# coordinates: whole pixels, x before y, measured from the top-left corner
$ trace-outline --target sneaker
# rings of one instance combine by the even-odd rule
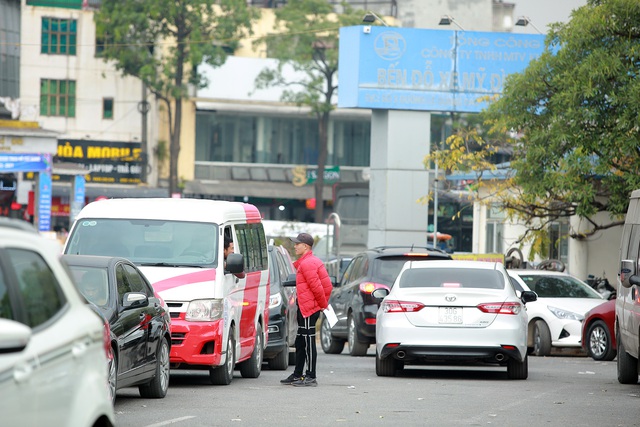
[[[293,373],[291,375],[284,379],[280,380],[280,383],[286,385],[290,385],[295,382],[298,381],[302,381],[304,377],[302,376],[298,376]]]
[[[318,384],[316,378],[306,377],[304,377],[292,383],[292,385],[296,387],[317,387]]]

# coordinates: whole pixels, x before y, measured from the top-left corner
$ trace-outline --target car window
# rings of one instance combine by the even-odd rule
[[[108,291],[107,273],[104,268],[71,266],[69,267],[71,268],[79,290],[87,300],[96,305],[103,307],[107,305],[109,292]]]
[[[391,286],[395,281],[402,268],[408,259],[404,257],[383,257],[376,259],[371,274],[373,281]]]
[[[342,278],[342,282],[343,284],[355,279],[357,277],[355,272],[357,268],[357,265],[360,263],[361,257],[355,257],[350,263],[347,267],[344,274]]]
[[[524,290],[524,289],[516,279],[510,276],[509,275],[509,279],[511,283],[516,291],[523,292]]]
[[[122,305],[123,298],[125,294],[129,292],[133,292],[127,280],[126,273],[124,269],[123,265],[118,265],[116,268],[116,280],[118,296],[118,304]]]
[[[151,289],[150,290],[143,278],[137,270],[131,266],[126,264],[122,264],[126,272],[127,281],[132,292],[140,292],[145,293],[148,297],[152,297],[154,295]]]
[[[2,266],[0,266],[0,318],[10,319],[15,320],[13,316],[13,311],[9,299],[9,295],[4,276],[4,271],[2,270]]]
[[[520,275],[521,278],[530,289],[537,293],[538,297],[545,298],[602,298],[598,293],[587,285],[570,276],[554,276],[532,275]]]
[[[37,253],[29,250],[19,249],[7,249],[8,255],[17,277],[19,286],[18,290],[24,303],[26,316],[24,323],[33,328],[42,324],[57,314],[64,306],[66,302],[54,273],[44,259]]]
[[[494,289],[503,289],[505,285],[504,276],[495,270],[473,269],[431,268],[415,268],[405,270],[400,279],[399,286],[402,288],[471,288]]]

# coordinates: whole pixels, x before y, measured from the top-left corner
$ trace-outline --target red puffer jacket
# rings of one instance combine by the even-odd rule
[[[312,251],[308,251],[293,263],[297,270],[296,279],[297,300],[298,306],[302,314],[305,318],[320,310],[324,310],[328,306],[328,302],[332,289],[331,281],[324,265],[320,259],[313,255]]]

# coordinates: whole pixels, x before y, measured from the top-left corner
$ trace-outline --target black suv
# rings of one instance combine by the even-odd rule
[[[296,273],[290,257],[284,246],[269,245],[268,249],[269,259],[270,289],[268,333],[268,343],[264,351],[264,361],[268,363],[269,369],[280,370],[286,370],[290,362],[294,364],[295,353],[288,351],[294,346],[297,330],[297,320],[296,287],[284,287],[282,283],[291,274]]]
[[[405,262],[413,260],[444,260],[451,259],[450,255],[438,249],[412,246],[383,246],[367,250],[355,255],[347,267],[338,285],[334,287],[329,302],[332,306],[338,318],[338,322],[332,327],[323,315],[320,331],[321,346],[325,353],[334,354],[341,353],[346,340],[349,344],[349,353],[353,356],[366,355],[369,345],[375,343],[376,315],[380,301],[372,297],[371,293],[378,288],[391,288]]]

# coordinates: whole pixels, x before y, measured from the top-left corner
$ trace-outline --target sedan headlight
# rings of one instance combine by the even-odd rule
[[[279,307],[282,302],[282,298],[280,293],[278,293],[270,296],[269,305],[269,309]]]
[[[584,315],[554,307],[550,306],[547,307],[557,318],[567,320],[574,320],[582,322],[584,319]]]
[[[212,321],[221,319],[223,312],[223,300],[219,299],[208,299],[206,300],[195,300],[190,302],[187,309],[185,320],[190,321]]]

